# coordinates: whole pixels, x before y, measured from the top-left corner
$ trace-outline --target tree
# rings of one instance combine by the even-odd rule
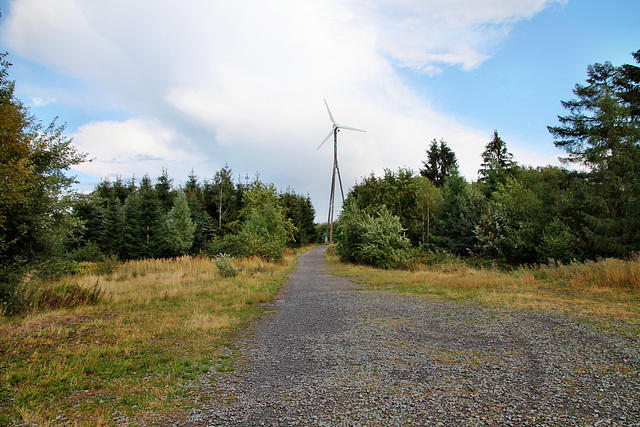
[[[256,179],[244,193],[244,207],[241,215],[243,222],[240,234],[243,242],[246,246],[248,255],[257,255],[265,259],[276,261],[282,258],[284,249],[288,242],[292,240],[295,229],[291,221],[285,218],[282,207],[279,202],[274,184],[267,185]]]
[[[544,225],[542,220],[543,214],[543,207],[542,203],[531,189],[527,188],[520,182],[513,178],[508,178],[504,184],[499,184],[486,210],[481,216],[477,229],[478,245],[485,254],[511,264],[538,263],[537,250],[541,238]]]
[[[284,216],[292,223],[295,228],[293,238],[290,242],[290,246],[300,246],[317,241],[315,221],[315,212],[309,196],[305,197],[297,194],[288,188],[287,192],[280,194],[279,201],[283,209]]]
[[[205,182],[205,192],[207,199],[211,198],[211,202],[207,201],[207,206],[211,205],[213,209],[209,211],[212,216],[218,220],[218,228],[222,229],[223,225],[223,221],[228,215],[235,204],[235,187],[232,178],[232,172],[229,166],[225,164],[225,167],[215,173],[214,178],[212,183]]]
[[[437,187],[442,187],[448,177],[457,172],[458,168],[457,160],[455,154],[447,145],[445,141],[441,139],[439,143],[434,139],[431,143],[429,148],[427,151],[427,160],[423,161],[424,169],[420,169],[421,176],[429,178]]]
[[[547,127],[555,140],[555,145],[565,150],[569,155],[562,161],[586,166],[585,178],[590,186],[584,208],[588,237],[592,242],[596,253],[602,256],[625,256],[631,252],[640,250],[640,180],[640,120],[637,95],[640,90],[638,67],[628,65],[616,68],[609,62],[589,66],[587,70],[588,77],[585,85],[576,84],[574,91],[575,99],[562,102],[563,107],[569,111],[568,115],[558,117],[560,125]],[[637,51],[633,56],[640,62],[640,55]]]
[[[124,206],[125,221],[124,226],[124,243],[121,254],[124,259],[132,259],[153,258],[159,256],[163,253],[166,240],[163,235],[163,218],[161,205],[152,186],[149,176],[145,175],[138,190],[128,197]]]
[[[167,216],[166,225],[167,223],[167,231],[166,238],[169,249],[173,254],[178,256],[186,254],[192,248],[196,226],[192,219],[187,199],[184,192],[179,192],[175,198],[172,207]]]
[[[172,186],[173,180],[169,178],[167,170],[163,166],[161,176],[157,178],[155,186],[155,191],[158,198],[159,199],[164,213],[168,213],[174,204],[174,195],[172,192]]]
[[[516,163],[513,159],[513,155],[507,151],[506,143],[499,137],[497,129],[495,130],[492,140],[488,143],[482,155],[482,163],[479,172],[479,181],[486,184],[486,194],[489,195],[496,189],[498,184],[504,183],[515,167]]]
[[[57,126],[55,120],[46,128],[14,96],[15,83],[8,80],[8,69],[10,65],[5,54],[0,54],[0,178],[0,253],[0,281],[7,279],[10,270],[14,272],[27,265],[47,258],[60,251],[66,237],[72,232],[74,227],[70,221],[69,208],[71,201],[68,195],[75,178],[66,175],[69,168],[85,161],[86,155],[78,152],[72,144],[72,140],[64,135],[64,126]]]
[[[215,234],[215,230],[214,221],[205,208],[205,204],[204,193],[202,187],[198,181],[198,178],[192,170],[183,190],[187,198],[192,220],[196,224],[196,229],[194,237],[194,241],[191,249],[191,253],[198,253],[206,249],[206,246]]]

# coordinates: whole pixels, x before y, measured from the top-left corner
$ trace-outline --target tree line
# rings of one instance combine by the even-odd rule
[[[271,260],[280,260],[284,247],[296,247],[317,241],[315,211],[309,197],[296,194],[290,189],[280,193],[273,184],[264,184],[259,178],[234,181],[231,168],[227,165],[215,173],[212,179],[203,182],[192,172],[183,186],[175,187],[166,170],[153,182],[146,174],[137,185],[134,178],[126,182],[121,179],[101,181],[90,194],[75,196],[71,206],[74,218],[82,225],[66,249],[71,257],[80,260],[88,260],[105,254],[117,256],[121,260],[171,257],[202,254],[215,255],[219,253],[242,256],[258,255]]]
[[[574,91],[575,99],[561,102],[568,114],[559,117],[559,125],[548,127],[556,146],[565,150],[568,155],[560,160],[572,169],[550,166],[533,168],[518,164],[497,131],[486,145],[477,181],[470,183],[459,174],[456,156],[444,140],[431,142],[422,168],[418,174],[408,169],[388,170],[380,177],[373,175],[364,178],[349,192],[343,213],[336,227],[337,252],[344,260],[382,267],[402,267],[412,262],[425,261],[449,254],[480,262],[489,262],[503,265],[561,263],[608,257],[624,258],[640,250],[640,67],[630,64],[617,67],[607,62],[588,66],[586,84],[576,84]],[[640,64],[640,50],[631,55]]]

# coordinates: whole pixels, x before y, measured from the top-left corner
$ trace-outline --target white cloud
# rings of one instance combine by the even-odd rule
[[[183,179],[193,167],[203,178],[212,176],[215,168],[227,163],[238,173],[259,173],[282,188],[290,186],[297,191],[312,194],[320,218],[324,215],[332,157],[329,148],[314,151],[331,126],[321,99],[326,97],[339,121],[368,130],[367,134],[340,133],[340,161],[344,183],[349,186],[366,174],[400,166],[419,168],[430,140],[444,138],[457,153],[463,173],[474,179],[480,155],[490,136],[486,130],[476,131],[431,110],[396,74],[395,67],[410,67],[428,74],[441,73],[444,66],[477,67],[517,21],[530,18],[556,0],[430,0],[324,1],[320,2],[239,0],[222,2],[150,0],[94,2],[75,0],[18,0],[11,3],[2,30],[9,47],[21,55],[79,79],[109,96],[108,109],[116,103],[131,119],[119,122],[97,121],[81,126],[73,136],[76,143],[96,160],[77,169],[83,173],[98,175],[157,173],[166,165],[174,178]]]
[[[56,102],[56,99],[52,98],[32,97],[31,100],[31,104],[36,107],[46,106],[52,104]]]
[[[132,119],[122,122],[108,121],[94,122],[81,126],[72,136],[74,143],[80,151],[89,153],[91,161],[78,166],[74,169],[83,173],[102,177],[127,176],[134,174],[139,177],[147,173],[153,177],[157,176],[164,166],[188,175],[189,168],[184,166],[199,164],[197,153],[190,152],[189,144],[173,131],[154,120]]]

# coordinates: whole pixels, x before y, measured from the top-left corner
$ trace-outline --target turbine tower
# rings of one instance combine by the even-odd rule
[[[351,130],[361,132],[367,132],[363,130],[338,124],[335,120],[325,98],[324,102],[328,112],[332,125],[332,131],[326,136],[317,149],[319,150],[326,141],[333,135],[334,139],[334,158],[333,167],[331,188],[329,210],[327,228],[327,234],[324,241],[332,242],[333,233],[334,208],[335,198],[335,185],[336,175],[337,175],[343,202],[344,204],[344,195],[338,163],[337,150],[337,134],[342,129]]]

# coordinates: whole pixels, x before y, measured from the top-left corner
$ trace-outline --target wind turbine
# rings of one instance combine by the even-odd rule
[[[334,159],[332,177],[330,200],[327,233],[325,240],[331,242],[333,233],[334,206],[335,198],[335,180],[337,175],[342,197],[343,203],[345,199],[338,165],[337,150],[337,134],[342,129],[351,130],[361,132],[367,132],[363,130],[338,124],[335,120],[327,103],[326,99],[323,99],[328,112],[332,125],[332,130],[324,139],[318,147],[318,151],[330,137],[333,133],[334,141]]]

